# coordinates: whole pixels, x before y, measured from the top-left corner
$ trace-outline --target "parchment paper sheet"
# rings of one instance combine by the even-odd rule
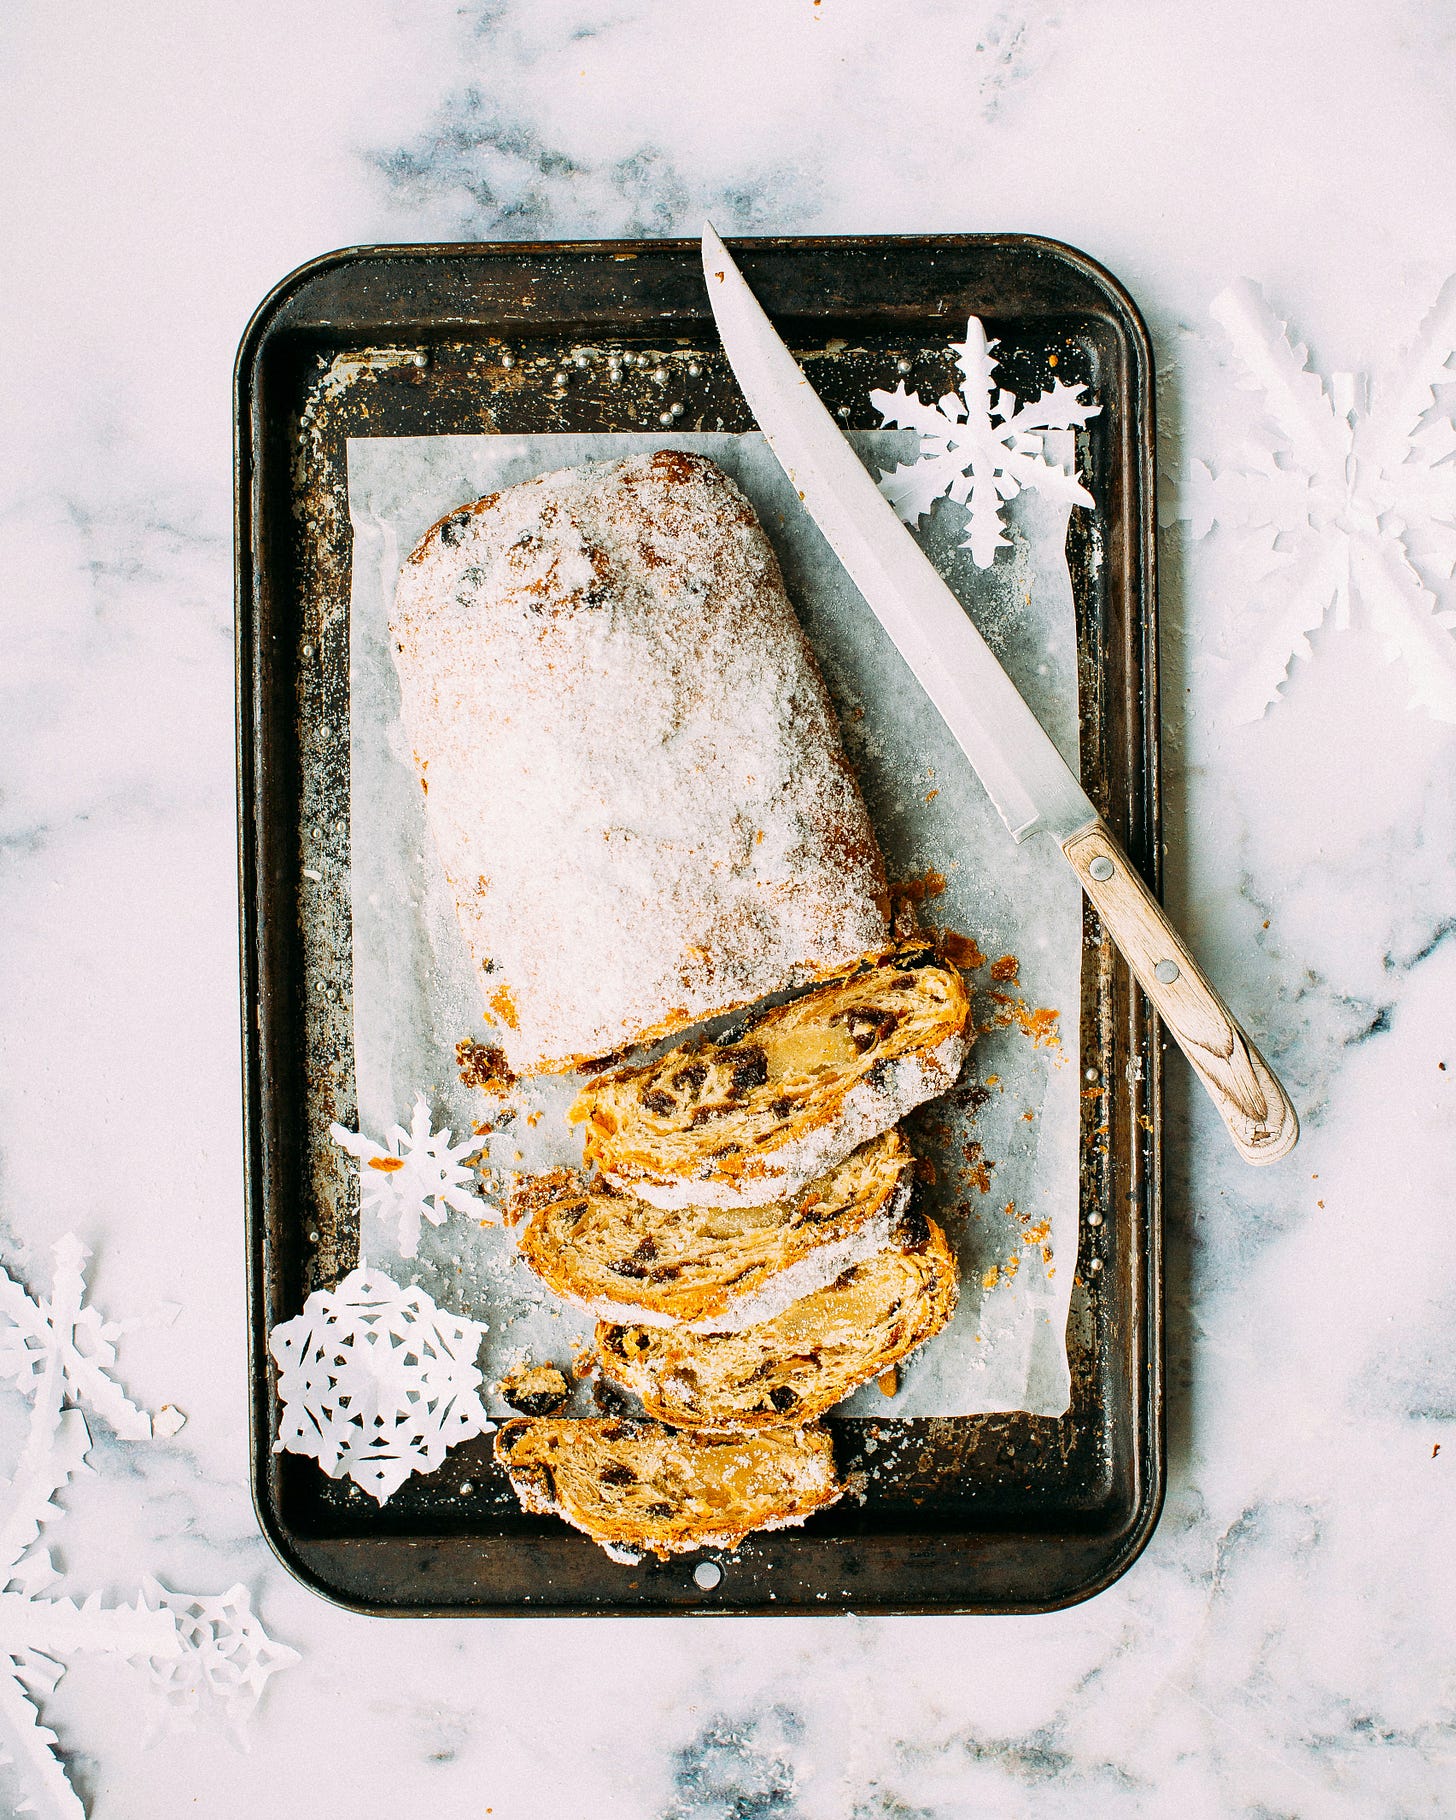
[[[979,1040],[962,1080],[986,1083],[990,1094],[974,1116],[941,1100],[911,1124],[912,1142],[935,1169],[921,1204],[945,1225],[961,1260],[961,1302],[952,1324],[905,1366],[892,1401],[870,1384],[839,1411],[863,1417],[953,1415],[1013,1409],[1058,1416],[1070,1400],[1065,1335],[1078,1232],[1080,890],[1050,842],[1015,847],[947,729],[814,528],[759,434],[643,434],[351,439],[348,488],[354,539],[351,632],[351,822],[355,1051],[360,1129],[371,1138],[407,1116],[417,1090],[458,1137],[488,1116],[493,1102],[458,1083],[455,1042],[490,1034],[430,835],[402,726],[386,627],[399,566],[427,527],[453,507],[547,470],[669,446],[710,455],[732,474],[759,512],[833,696],[893,881],[938,870],[947,889],[923,905],[923,918],[974,936],[988,955],[1016,954],[1026,1003],[1063,1012],[1062,1048],[1037,1047],[1016,1027],[995,1031]],[[1076,640],[1065,544],[1067,509],[1023,492],[1009,512],[1014,550],[983,572],[956,550],[960,514],[942,505],[922,531],[927,546],[1075,769],[1077,742]],[[566,1364],[591,1323],[538,1288],[503,1231],[454,1216],[439,1230],[426,1226],[418,1258],[404,1263],[381,1220],[365,1222],[369,1258],[490,1326],[484,1361],[495,1414],[507,1411],[493,1386],[520,1355]],[[562,1080],[529,1093],[527,1107],[489,1142],[494,1167],[532,1169],[579,1159],[579,1140],[564,1118],[575,1084]],[[864,459],[906,460],[915,444],[901,432],[868,432],[853,437]],[[991,1168],[989,1193],[978,1188],[965,1146],[978,1141]]]

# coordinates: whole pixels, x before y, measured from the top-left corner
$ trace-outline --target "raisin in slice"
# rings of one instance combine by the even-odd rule
[[[723,1058],[732,1064],[731,1078],[727,1090],[730,1097],[736,1097],[766,1083],[768,1076],[768,1066],[767,1057],[763,1049],[752,1045]]]

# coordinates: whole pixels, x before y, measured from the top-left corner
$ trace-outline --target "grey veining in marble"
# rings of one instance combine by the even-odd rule
[[[1227,457],[1237,414],[1207,300],[1239,273],[1257,277],[1327,371],[1381,367],[1456,265],[1456,30],[1438,0],[1202,8],[980,0],[728,0],[698,8],[641,0],[329,5],[266,0],[209,8],[12,8],[0,81],[9,270],[3,291],[0,726],[0,1254],[40,1274],[49,1241],[73,1226],[94,1249],[97,1300],[120,1314],[179,1300],[177,1325],[127,1337],[126,1377],[140,1398],[186,1409],[189,1425],[167,1446],[141,1450],[96,1428],[98,1474],[70,1490],[60,1559],[71,1588],[131,1597],[140,1572],[216,1591],[242,1578],[270,1630],[305,1657],[271,1684],[246,1757],[205,1731],[148,1751],[132,1685],[114,1664],[77,1657],[45,1709],[98,1820],[246,1812],[616,1820],[927,1820],[1257,1815],[1369,1820],[1453,1812],[1456,1122],[1456,736],[1421,714],[1363,626],[1321,632],[1266,721],[1241,729],[1221,715],[1219,547],[1162,538],[1169,901],[1301,1104],[1306,1137],[1288,1165],[1248,1172],[1176,1057],[1170,1067],[1168,1215],[1170,1487],[1164,1522],[1137,1567],[1095,1602],[1039,1619],[642,1623],[373,1623],[326,1607],[272,1562],[247,1503],[232,750],[229,374],[254,303],[289,269],[328,247],[367,241],[691,233],[705,211],[727,232],[1032,230],[1087,248],[1130,285],[1158,344],[1164,468]]]

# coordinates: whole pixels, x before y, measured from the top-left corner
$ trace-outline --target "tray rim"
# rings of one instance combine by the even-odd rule
[[[266,1408],[274,1390],[266,1340],[266,1220],[261,1095],[262,1043],[259,1027],[259,801],[254,741],[259,730],[255,667],[258,651],[255,609],[259,571],[267,560],[256,544],[259,369],[271,337],[287,329],[286,310],[322,280],[360,263],[495,259],[520,263],[555,258],[698,252],[697,239],[676,238],[363,244],[339,248],[308,260],[275,284],[252,313],[240,341],[234,369],[234,518],[238,814],[245,1222],[250,1361],[250,1490],[261,1530],[281,1564],[308,1589],[342,1608],[373,1616],[582,1617],[1036,1613],[1064,1609],[1102,1592],[1130,1568],[1147,1545],[1161,1515],[1165,1495],[1166,1437],[1161,1236],[1163,1171],[1160,1025],[1136,986],[1124,980],[1128,1030],[1135,1049],[1142,1029],[1154,1130],[1140,1174],[1148,1193],[1138,1215],[1144,1268],[1134,1283],[1146,1297],[1131,1313],[1143,1337],[1145,1386],[1132,1405],[1140,1435],[1141,1496],[1120,1529],[1097,1535],[1103,1551],[1094,1571],[1049,1599],[998,1600],[982,1603],[876,1599],[840,1604],[781,1599],[773,1603],[672,1606],[431,1602],[379,1603],[325,1572],[327,1558],[369,1543],[357,1537],[303,1538],[290,1528],[271,1496]],[[1072,269],[1100,295],[1126,344],[1138,405],[1126,413],[1139,491],[1133,576],[1142,609],[1137,626],[1143,711],[1138,813],[1144,822],[1145,876],[1161,898],[1161,757],[1155,530],[1155,397],[1152,340],[1131,294],[1101,263],[1075,247],[1047,236],[1001,232],[964,234],[734,236],[725,241],[745,264],[762,251],[934,250],[1005,249],[1036,253]],[[1038,1530],[1007,1526],[972,1534],[980,1551],[1038,1538]],[[417,1540],[442,1544],[474,1539],[439,1534]],[[928,1539],[950,1546],[965,1537],[948,1534]],[[815,1537],[813,1542],[831,1548],[842,1539]]]

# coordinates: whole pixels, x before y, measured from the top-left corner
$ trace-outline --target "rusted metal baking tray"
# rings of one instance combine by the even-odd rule
[[[1073,1403],[1062,1420],[1012,1414],[896,1423],[898,1467],[877,1470],[863,1505],[848,1499],[795,1530],[754,1537],[722,1560],[721,1584],[701,1590],[690,1555],[625,1569],[557,1520],[522,1514],[491,1457],[490,1437],[455,1448],[437,1474],[410,1479],[382,1509],[300,1457],[273,1453],[278,1417],[266,1334],[354,1264],[357,1207],[329,1122],[354,1123],[348,864],[350,535],[345,468],[348,436],[656,428],[662,399],[635,360],[611,386],[585,372],[561,388],[554,370],[581,345],[696,352],[684,421],[754,428],[715,339],[695,242],[357,248],[320,259],[286,279],[259,309],[242,342],[236,372],[237,674],[253,1487],[262,1527],[286,1565],[321,1594],[370,1613],[588,1614],[1033,1611],[1065,1605],[1102,1589],[1133,1561],[1155,1524],[1162,1494],[1160,1190],[1161,1089],[1157,1024],[1089,909],[1085,913],[1080,1065],[1108,1090],[1084,1096],[1079,1277],[1070,1315]],[[914,348],[918,389],[955,379],[947,347],[973,312],[999,337],[1005,384],[1024,397],[1058,379],[1089,382],[1102,406],[1080,445],[1097,512],[1073,514],[1068,544],[1079,628],[1082,774],[1094,801],[1156,889],[1160,826],[1153,531],[1153,372],[1146,330],[1122,287],[1080,252],[1024,235],[741,241],[733,249],[750,283],[847,427],[873,427],[868,390],[896,384],[896,353]],[[863,1424],[835,1424],[842,1464],[852,1468]]]

